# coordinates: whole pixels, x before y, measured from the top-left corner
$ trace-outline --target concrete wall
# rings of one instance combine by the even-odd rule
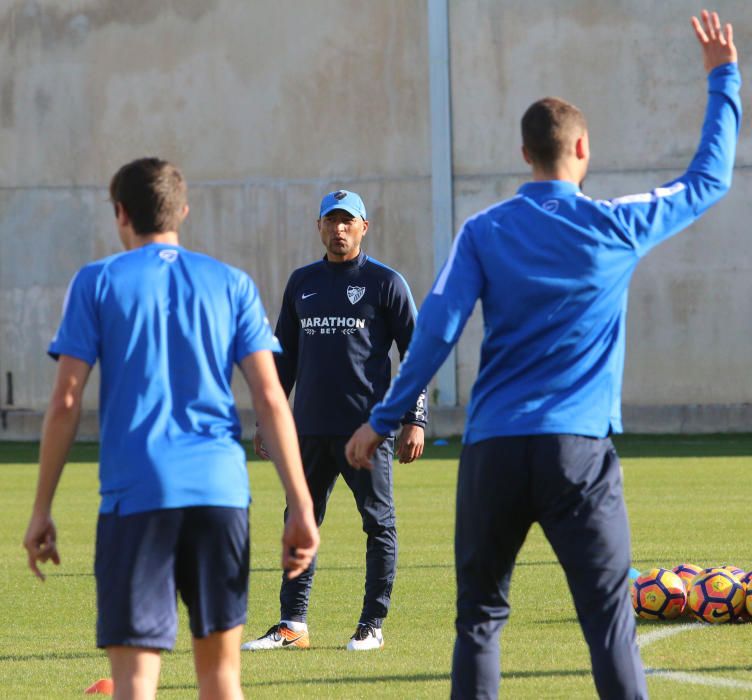
[[[182,242],[249,270],[259,284],[271,317],[275,317],[289,271],[321,254],[314,224],[321,195],[338,186],[360,191],[369,210],[368,252],[405,272],[419,303],[433,280],[427,14],[425,0],[127,0],[0,0],[0,307],[0,404],[6,401],[5,373],[14,373],[14,407],[43,411],[55,367],[43,353],[56,325],[66,285],[80,264],[118,249],[105,184],[118,165],[139,155],[158,154],[179,163],[190,182],[191,212]],[[528,103],[546,94],[560,95],[580,105],[589,119],[593,160],[585,192],[598,197],[645,191],[681,173],[697,142],[705,97],[704,73],[683,0],[615,2],[600,0],[449,0],[455,225],[477,209],[512,194],[527,175],[519,153],[518,120]],[[752,341],[752,260],[746,227],[751,218],[751,147],[743,129],[732,194],[691,229],[660,248],[639,267],[632,286],[625,391],[628,429],[752,429],[752,374],[749,370]],[[458,347],[456,373],[461,404],[467,400],[476,369],[482,328],[476,313]],[[745,0],[718,2],[723,15],[733,21],[744,71],[752,26]],[[87,407],[96,407],[96,379],[87,394]],[[16,435],[7,427],[0,438]]]

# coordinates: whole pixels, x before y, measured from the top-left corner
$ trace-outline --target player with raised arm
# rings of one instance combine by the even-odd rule
[[[367,537],[365,595],[358,625],[346,648],[352,651],[376,650],[383,646],[382,623],[388,612],[396,570],[397,544],[392,473],[393,435],[401,424],[402,428],[396,451],[401,463],[409,463],[422,455],[426,420],[425,391],[419,391],[375,454],[372,472],[352,470],[345,459],[344,448],[347,439],[386,392],[391,378],[390,349],[394,342],[403,357],[413,332],[415,309],[410,290],[400,274],[366,255],[360,247],[369,225],[363,201],[358,194],[340,189],[325,196],[321,203],[317,227],[326,252],[323,259],[294,271],[288,281],[275,333],[284,351],[276,359],[282,386],[289,395],[295,385],[294,413],[307,481],[311,491],[317,523],[322,524],[328,499],[340,473],[353,493]],[[247,650],[307,648],[310,644],[306,619],[316,561],[296,580],[283,579],[280,593],[281,617],[263,636],[242,646]],[[256,437],[257,453],[264,455],[260,432]]]
[[[347,460],[356,468],[370,468],[370,455],[448,355],[460,335],[477,299],[481,300],[485,325],[479,372],[468,408],[458,477],[455,546],[457,585],[456,639],[452,675],[452,698],[495,698],[500,679],[499,634],[509,615],[509,587],[516,556],[532,523],[538,521],[564,569],[590,653],[595,684],[601,698],[647,698],[645,678],[635,638],[635,622],[626,588],[630,562],[630,538],[618,459],[608,435],[621,431],[620,401],[625,348],[625,324],[628,283],[637,264],[654,246],[690,225],[729,190],[741,117],[740,80],[731,24],[722,27],[717,14],[702,11],[702,20],[691,18],[708,73],[708,100],[699,148],[684,175],[648,193],[595,202],[579,191],[588,167],[590,152],[586,123],[579,109],[555,97],[534,102],[522,118],[523,157],[532,169],[533,180],[520,188],[516,196],[482,211],[464,222],[448,259],[421,309],[408,356],[385,399],[346,445]]]
[[[37,492],[24,542],[31,570],[43,580],[38,562],[60,563],[51,511],[54,494],[77,430],[84,388],[93,365],[100,361],[100,509],[96,538],[97,645],[108,650],[116,698],[154,698],[157,690],[161,650],[173,648],[177,629],[176,597],[179,592],[188,609],[200,698],[241,699],[239,645],[246,616],[249,563],[248,507],[250,499],[245,453],[240,443],[240,427],[231,388],[232,364],[238,364],[249,386],[256,411],[287,496],[289,514],[283,534],[282,565],[291,579],[307,568],[318,546],[318,532],[303,474],[293,420],[271,356],[279,351],[254,284],[245,272],[179,246],[178,229],[187,214],[186,183],[175,166],[153,157],[125,164],[112,179],[110,189],[118,231],[126,251],[86,265],[75,275],[67,294],[61,325],[48,350],[59,361],[54,388],[44,421]]]

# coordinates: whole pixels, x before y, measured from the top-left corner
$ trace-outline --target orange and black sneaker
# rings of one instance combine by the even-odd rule
[[[307,628],[301,631],[295,631],[291,629],[283,622],[271,627],[264,635],[255,640],[250,641],[241,645],[241,650],[250,651],[288,648],[289,649],[309,649],[310,643]]]

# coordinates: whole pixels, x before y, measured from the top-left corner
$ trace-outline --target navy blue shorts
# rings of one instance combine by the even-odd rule
[[[217,507],[190,507],[179,509],[166,509],[128,515],[100,514],[97,527],[95,570],[97,589],[97,647],[130,646],[158,649],[172,649],[177,631],[177,593],[188,608],[192,636],[199,638],[244,624],[246,620],[249,565],[248,509]]]

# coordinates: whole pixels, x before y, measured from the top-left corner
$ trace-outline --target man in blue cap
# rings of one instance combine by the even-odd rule
[[[354,470],[345,460],[344,447],[349,435],[367,418],[372,407],[383,398],[391,379],[390,347],[394,341],[402,358],[412,335],[416,310],[409,288],[402,275],[363,253],[360,245],[370,226],[362,199],[354,192],[339,190],[324,196],[317,225],[326,253],[323,259],[294,271],[288,281],[275,333],[284,351],[276,359],[282,386],[288,395],[295,385],[294,412],[306,477],[314,503],[314,515],[321,525],[329,496],[340,473],[353,493],[367,537],[365,595],[359,623],[346,648],[355,652],[383,647],[382,623],[387,614],[396,570],[397,546],[392,471],[395,435],[392,431],[375,453],[373,471]],[[242,646],[245,650],[308,648],[310,644],[306,617],[316,560],[298,579],[283,578],[280,596],[281,619],[261,637]],[[422,455],[426,420],[425,389],[398,421],[403,426],[396,450],[400,462],[409,463]],[[260,432],[255,437],[256,454],[266,457]]]

